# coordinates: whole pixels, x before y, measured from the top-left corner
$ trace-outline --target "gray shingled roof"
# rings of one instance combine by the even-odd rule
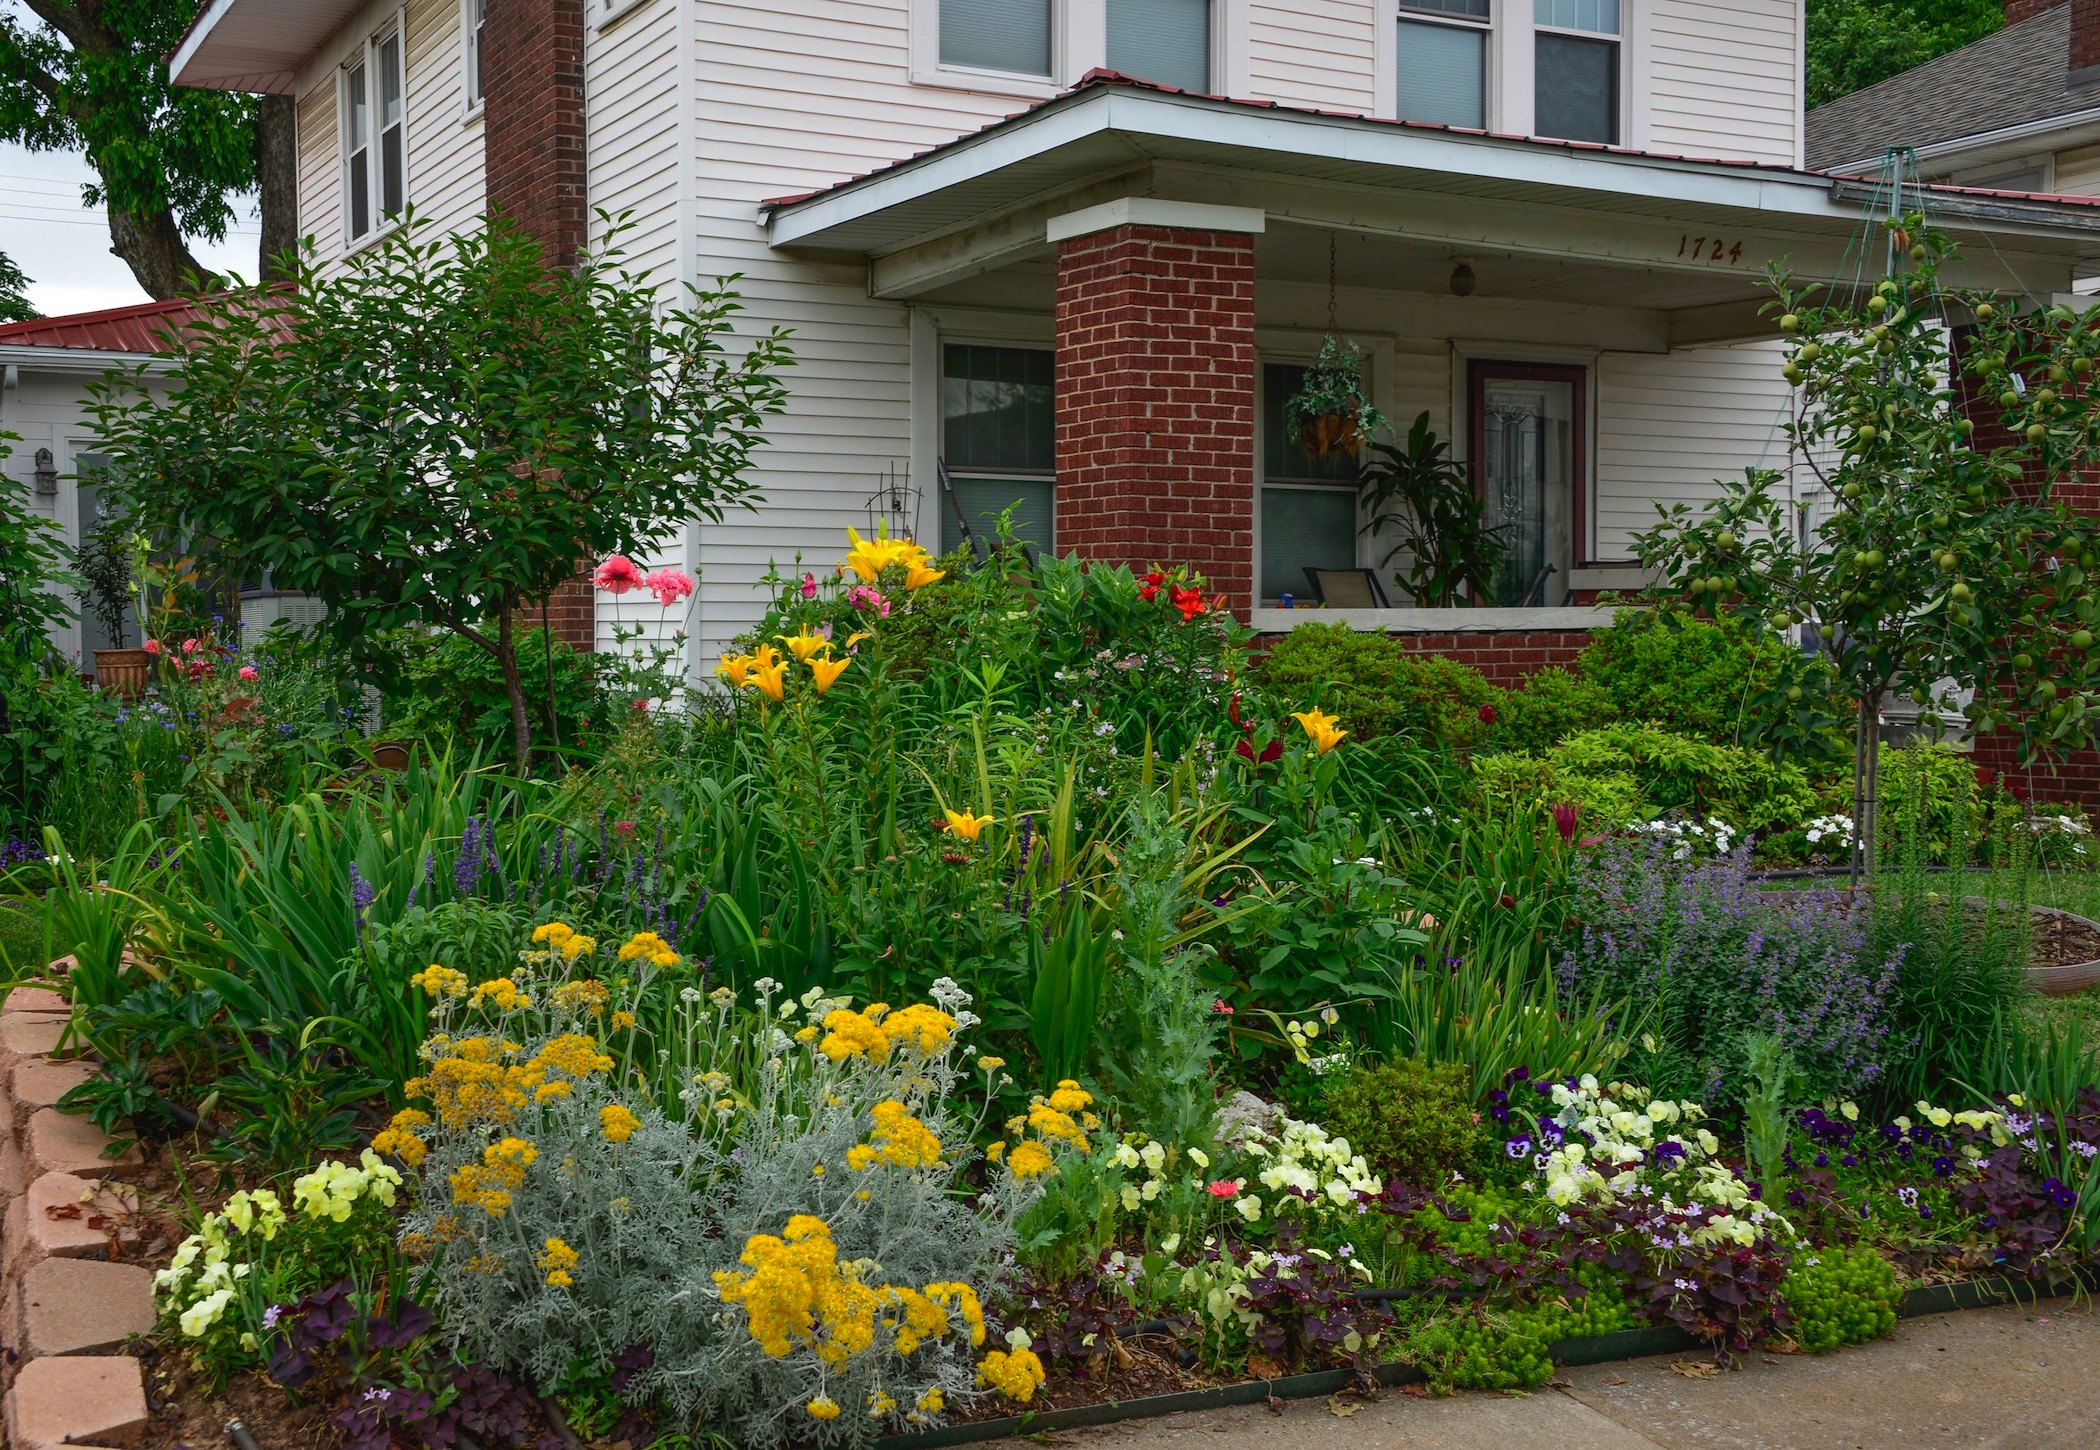
[[[2066,91],[2070,3],[2064,3],[1885,81],[1811,110],[1806,116],[1804,162],[1810,170],[1830,169],[1878,156],[1894,145],[1922,146],[2035,121],[2100,104],[2100,83]]]

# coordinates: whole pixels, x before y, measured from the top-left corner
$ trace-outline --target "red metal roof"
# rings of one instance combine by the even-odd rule
[[[199,314],[193,299],[177,299],[0,325],[0,344],[152,354],[162,352],[166,346],[164,332],[181,327]]]
[[[1707,157],[1641,150],[1630,147],[1493,132],[1436,123],[1404,120],[1200,92],[1128,76],[1099,67],[1063,91],[958,137],[811,191],[763,199],[759,205],[765,212],[782,209],[852,186],[1003,127],[1082,92],[1107,86],[1173,95],[1185,95],[1242,108],[1316,117],[1361,121],[1392,128],[1450,133],[1574,152],[1592,152],[1641,159],[1714,166],[1831,181],[1872,181],[1868,178],[1815,171],[1777,163],[1725,157]],[[2100,207],[2100,198],[2017,192],[1934,183],[1916,189],[2085,207]]]

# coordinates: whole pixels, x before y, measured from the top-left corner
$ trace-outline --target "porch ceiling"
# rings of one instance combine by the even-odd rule
[[[1480,296],[1645,308],[1689,316],[1688,335],[1701,333],[1700,311],[1730,315],[1713,335],[1741,335],[1761,293],[1765,264],[1781,260],[1805,277],[1840,281],[1860,274],[1860,239],[1880,209],[1862,184],[1775,166],[1674,158],[1194,97],[1108,77],[984,131],[830,190],[767,205],[767,231],[775,247],[865,257],[878,296],[922,297],[976,275],[1018,267],[1017,283],[1053,254],[1044,234],[1049,218],[1120,196],[1139,196],[1262,209],[1269,227],[1255,242],[1259,278],[1326,282],[1328,236],[1353,233],[1368,243],[1337,248],[1341,285],[1443,293],[1455,255],[1472,259]],[[2040,296],[2067,291],[2083,259],[2100,256],[2100,206],[1949,188],[1918,188],[1910,198],[1964,245],[1957,280]]]
[[[212,0],[202,7],[168,59],[171,79],[178,86],[290,95],[300,65],[359,10],[364,0]]]

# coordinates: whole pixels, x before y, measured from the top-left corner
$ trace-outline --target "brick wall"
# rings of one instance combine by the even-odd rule
[[[1126,225],[1060,242],[1056,296],[1056,491],[1058,548],[1142,570],[1156,564],[1186,564],[1202,571],[1245,619],[1253,592],[1254,426],[1255,393],[1253,247],[1247,234]]]
[[[1394,640],[1411,652],[1446,656],[1477,669],[1497,686],[1513,687],[1547,666],[1568,667],[1594,637],[1592,631],[1473,632],[1434,634],[1395,633]]]
[[[488,206],[522,224],[546,249],[550,266],[571,267],[585,243],[587,222],[583,49],[585,0],[487,0],[483,39],[485,177]]]
[[[2100,0],[2071,0],[2067,72],[2074,74],[2090,71],[2100,64]],[[2090,77],[2080,77],[2081,84]]]
[[[2007,0],[2004,7],[2006,24],[2010,26],[2020,23],[2066,0]]]
[[[586,0],[488,0],[483,30],[484,158],[487,205],[521,225],[540,242],[551,267],[573,268],[587,241],[588,199],[586,173],[583,46]],[[578,577],[559,587],[547,603],[553,633],[580,651],[590,651],[595,643],[595,600],[586,563]],[[539,624],[539,609],[531,608],[522,624],[531,629]]]

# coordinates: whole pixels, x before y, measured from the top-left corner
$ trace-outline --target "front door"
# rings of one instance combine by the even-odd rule
[[[1566,601],[1570,571],[1577,562],[1575,541],[1581,527],[1584,493],[1585,371],[1580,367],[1476,362],[1469,365],[1472,469],[1486,524],[1501,531],[1502,563],[1484,604],[1505,607],[1560,605]]]

